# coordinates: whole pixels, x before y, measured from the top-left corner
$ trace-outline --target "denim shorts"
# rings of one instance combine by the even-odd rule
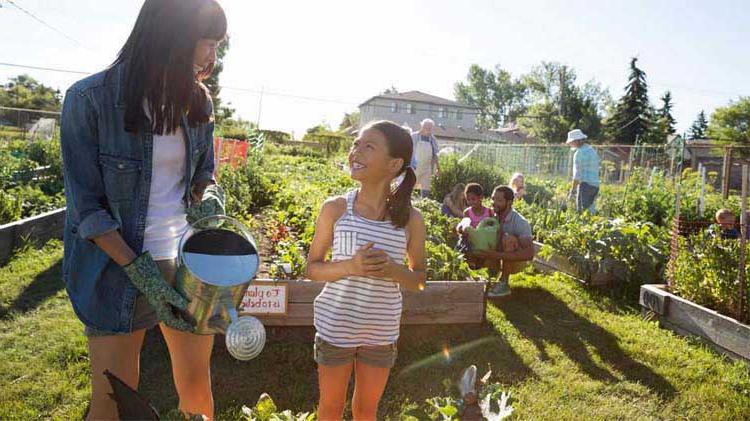
[[[364,346],[349,348],[338,347],[325,341],[316,334],[314,344],[314,359],[319,365],[330,366],[339,366],[351,363],[357,361],[373,367],[384,368],[393,368],[397,357],[397,343],[385,345],[371,346]]]
[[[131,324],[131,333],[141,330],[152,328],[158,324],[159,320],[154,309],[150,305],[145,295],[139,292],[136,300],[135,307]],[[155,261],[165,279],[172,285],[175,286],[177,267],[177,259]],[[85,325],[84,333],[86,337],[95,337],[119,335],[125,335],[130,333],[123,333],[103,331]]]

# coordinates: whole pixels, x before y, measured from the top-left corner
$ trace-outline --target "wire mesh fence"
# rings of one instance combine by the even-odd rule
[[[7,138],[38,139],[45,139],[49,140],[57,135],[59,128],[61,112],[8,107],[4,107],[0,106],[0,135]]]

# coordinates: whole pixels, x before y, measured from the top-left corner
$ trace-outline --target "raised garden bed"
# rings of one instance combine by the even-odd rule
[[[533,263],[534,267],[541,272],[545,273],[558,272],[565,274],[584,284],[594,286],[601,286],[610,284],[613,279],[613,275],[606,273],[594,273],[589,280],[585,275],[580,273],[578,269],[571,263],[567,257],[554,251],[551,256],[546,257],[538,256],[543,244],[538,242],[534,242],[535,251],[535,255]]]
[[[65,208],[62,208],[0,226],[0,263],[6,262],[16,248],[26,241],[31,241],[38,245],[44,244],[49,240],[55,238],[59,239],[63,236],[65,216]]]
[[[402,324],[407,325],[436,324],[464,324],[483,323],[485,311],[484,299],[485,283],[469,281],[452,281],[448,282],[436,281],[427,283],[425,289],[420,292],[402,291],[403,297],[403,303]],[[313,302],[322,289],[325,283],[301,280],[283,281],[288,283],[288,310],[286,316],[260,316],[261,321],[267,326],[313,326]]]
[[[683,335],[692,335],[700,337],[707,341],[715,348],[721,352],[734,358],[742,358],[750,363],[750,327],[735,320],[687,300],[669,292],[666,285],[660,284],[642,285],[640,291],[640,304],[644,313],[653,313],[661,325]]]

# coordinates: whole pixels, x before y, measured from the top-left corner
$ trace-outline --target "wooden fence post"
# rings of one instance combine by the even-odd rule
[[[740,240],[739,262],[738,273],[739,295],[737,314],[737,321],[743,321],[745,316],[745,307],[744,303],[745,299],[746,283],[746,273],[745,269],[746,263],[747,224],[747,206],[748,184],[748,165],[743,163],[742,170],[742,191],[741,202],[740,231],[741,235]]]
[[[722,195],[724,200],[728,199],[729,193],[729,185],[731,176],[732,156],[732,147],[726,147],[725,150],[723,163],[722,174]]]

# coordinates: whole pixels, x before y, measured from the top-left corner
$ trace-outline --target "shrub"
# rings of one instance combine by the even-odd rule
[[[495,186],[502,185],[507,183],[507,177],[502,171],[487,164],[474,160],[466,160],[461,163],[455,155],[441,156],[440,163],[440,172],[437,176],[433,177],[430,197],[435,200],[441,203],[446,195],[451,191],[456,184],[460,183],[467,184],[472,182],[479,183],[484,189],[487,196],[491,194],[492,190]]]

